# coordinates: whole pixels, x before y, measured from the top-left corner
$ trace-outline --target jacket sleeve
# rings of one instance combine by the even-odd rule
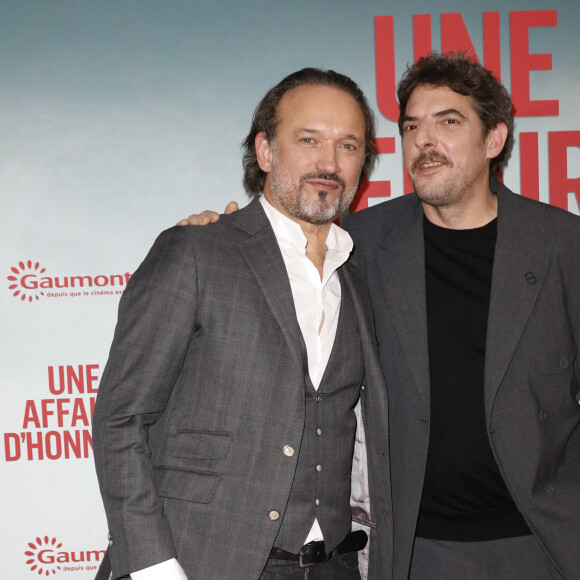
[[[163,513],[162,504],[155,486],[148,442],[148,429],[162,414],[180,373],[194,327],[196,311],[196,267],[195,258],[187,228],[173,228],[161,234],[145,259],[130,280],[120,302],[118,320],[108,361],[102,377],[93,417],[93,446],[97,473],[109,527],[109,551],[114,579],[177,556],[169,524]]]

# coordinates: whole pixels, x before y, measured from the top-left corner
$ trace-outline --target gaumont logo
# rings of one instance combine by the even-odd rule
[[[38,537],[33,541],[28,543],[27,549],[24,553],[26,558],[26,564],[31,572],[41,576],[51,576],[61,572],[69,572],[83,570],[92,570],[96,571],[99,567],[99,563],[105,553],[105,550],[90,550],[68,551],[63,548],[63,544],[53,537],[45,536],[44,538]]]
[[[11,274],[7,276],[8,287],[14,297],[18,298],[22,301],[32,302],[37,301],[42,297],[52,298],[85,297],[121,294],[131,275],[127,273],[122,274],[76,275],[51,276],[46,273],[46,268],[42,267],[39,262],[27,261],[19,261],[17,265],[11,267]]]

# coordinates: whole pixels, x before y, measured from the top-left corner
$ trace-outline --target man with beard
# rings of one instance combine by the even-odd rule
[[[406,72],[398,87],[399,123],[405,166],[416,192],[350,216],[345,226],[354,239],[356,261],[364,272],[371,294],[382,367],[388,384],[394,537],[394,578],[417,580],[503,580],[579,578],[580,570],[580,390],[580,217],[512,193],[495,176],[508,156],[513,137],[512,102],[506,90],[485,68],[462,54],[424,57]]]
[[[509,154],[513,138],[512,102],[506,90],[489,72],[472,59],[459,54],[431,55],[408,69],[398,87],[399,123],[405,166],[416,192],[351,215],[344,224],[355,242],[354,258],[369,284],[382,368],[388,385],[393,518],[393,577],[398,580],[503,580],[580,578],[580,405],[580,219],[574,215],[512,193],[496,177]],[[215,213],[190,218],[195,224],[217,219]]]
[[[359,579],[357,551],[367,542],[364,531],[351,531],[351,471],[357,426],[362,433],[361,417],[372,434],[365,446],[357,446],[356,466],[368,460],[382,467],[356,483],[358,518],[371,528],[370,578],[391,577],[391,530],[386,391],[378,360],[368,292],[360,271],[347,260],[352,248],[351,237],[331,222],[347,207],[373,159],[373,116],[361,91],[352,80],[331,70],[305,69],[287,77],[268,92],[256,110],[244,151],[245,186],[250,193],[263,193],[246,208],[207,228],[175,227],[161,234],[124,291],[109,361],[103,374],[93,418],[93,444],[99,482],[109,525],[109,548],[98,578],[251,580],[260,578]]]

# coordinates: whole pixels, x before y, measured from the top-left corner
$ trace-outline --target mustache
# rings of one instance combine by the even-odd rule
[[[344,190],[345,186],[345,182],[335,173],[322,171],[318,172],[310,173],[303,175],[300,179],[300,181],[303,182],[307,180],[317,180],[317,179],[329,181],[333,181],[340,185]]]
[[[413,164],[412,168],[415,170],[419,169],[421,165],[427,163],[438,162],[452,167],[453,165],[450,159],[436,151],[431,150],[426,153],[422,153],[416,160]]]

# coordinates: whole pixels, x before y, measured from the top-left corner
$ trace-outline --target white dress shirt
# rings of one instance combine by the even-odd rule
[[[341,298],[341,286],[336,270],[348,259],[353,247],[353,242],[348,233],[334,224],[330,228],[326,241],[327,250],[324,261],[322,279],[316,266],[306,255],[307,239],[299,224],[287,217],[276,209],[262,196],[260,201],[272,226],[282,254],[290,282],[298,322],[306,345],[309,375],[314,388],[318,389],[330,356],[337,330]],[[323,540],[323,534],[316,519],[304,543]]]
[[[130,576],[132,580],[188,580],[186,575],[176,558],[171,559],[146,568],[140,571],[131,573]]]
[[[352,240],[347,232],[332,223],[326,241],[327,250],[324,262],[322,280],[315,265],[306,255],[307,239],[299,225],[272,206],[262,195],[260,201],[274,231],[287,271],[298,321],[307,350],[308,370],[311,381],[315,389],[319,387],[331,353],[337,330],[341,298],[341,285],[336,270],[348,259],[353,247]],[[188,580],[176,559],[172,559],[131,574],[132,580]],[[322,531],[316,519],[304,543],[323,540]]]

